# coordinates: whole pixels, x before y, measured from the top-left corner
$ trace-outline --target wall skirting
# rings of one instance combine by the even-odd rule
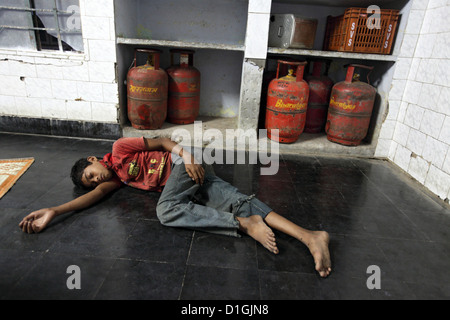
[[[63,120],[52,119],[34,118],[10,116],[0,116],[0,131],[7,132],[41,134],[59,136],[82,137],[87,138],[110,139],[114,140],[120,138],[122,130],[119,124],[95,122]]]

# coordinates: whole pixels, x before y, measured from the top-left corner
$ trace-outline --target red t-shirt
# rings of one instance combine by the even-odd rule
[[[121,181],[127,185],[143,190],[156,191],[162,191],[162,187],[166,184],[171,172],[172,161],[170,152],[160,151],[147,151],[143,137],[140,138],[120,138],[113,144],[112,153],[106,154],[103,160],[105,166],[113,170]]]

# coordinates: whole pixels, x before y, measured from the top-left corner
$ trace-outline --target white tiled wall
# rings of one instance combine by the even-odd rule
[[[80,0],[80,6],[81,24],[84,42],[84,53],[57,52],[47,51],[21,51],[0,49],[0,115],[40,118],[51,118],[65,120],[80,120],[98,122],[118,123],[118,89],[115,72],[116,57],[113,0],[98,0],[94,1]]]
[[[387,157],[442,199],[450,199],[450,41],[450,25],[447,20],[450,15],[450,1],[444,0],[414,0],[412,6],[395,72],[389,99],[389,113],[383,125],[380,135],[380,140],[377,148],[376,155],[382,157]]]
[[[246,38],[245,58],[266,59],[269,27],[269,23],[271,6],[271,0],[249,0],[248,16]]]

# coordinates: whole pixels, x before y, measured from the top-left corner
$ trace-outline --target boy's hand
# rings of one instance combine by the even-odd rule
[[[202,185],[204,180],[205,171],[203,167],[199,164],[185,164],[186,170],[190,178],[198,184]]]
[[[33,212],[28,215],[19,223],[19,227],[24,231],[22,232],[31,233],[37,233],[43,230],[54,217],[55,217],[56,213],[53,209],[45,208]]]
[[[194,157],[193,155],[181,148],[180,155],[182,158],[185,164],[186,171],[191,179],[196,183],[202,185],[204,180],[205,171],[203,167],[198,162]]]

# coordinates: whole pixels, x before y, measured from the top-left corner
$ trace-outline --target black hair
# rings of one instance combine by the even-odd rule
[[[76,161],[71,170],[71,172],[70,176],[72,180],[76,187],[83,189],[88,189],[88,187],[87,187],[83,184],[81,179],[85,168],[93,163],[87,160],[87,158],[82,158],[77,161]]]

